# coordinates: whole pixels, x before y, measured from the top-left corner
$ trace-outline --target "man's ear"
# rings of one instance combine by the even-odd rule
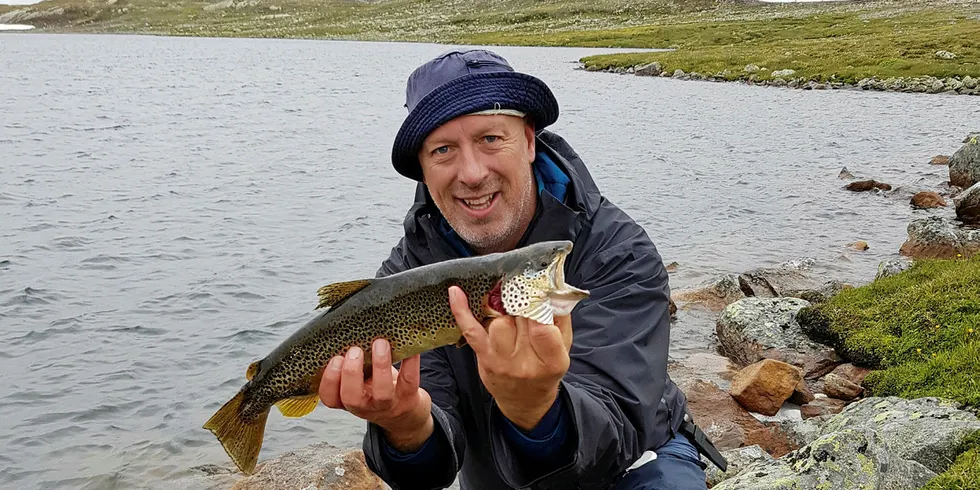
[[[530,116],[525,116],[525,127],[524,125],[525,132],[525,136],[528,142],[528,151],[531,156],[531,162],[533,162],[535,158],[536,152],[536,145],[534,121]]]

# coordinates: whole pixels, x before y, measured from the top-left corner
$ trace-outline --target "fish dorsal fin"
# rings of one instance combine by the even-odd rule
[[[312,394],[288,398],[280,401],[275,404],[283,415],[287,417],[302,417],[310,413],[316,408],[319,398],[317,392]]]
[[[370,284],[371,280],[356,280],[353,281],[333,283],[322,287],[318,290],[319,302],[316,310],[327,306],[334,307]]]
[[[259,372],[261,360],[252,363],[248,366],[246,372],[246,376],[247,380],[252,380],[255,375]]]

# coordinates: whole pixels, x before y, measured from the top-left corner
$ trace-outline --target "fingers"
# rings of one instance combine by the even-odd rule
[[[476,320],[469,308],[465,293],[458,286],[453,286],[449,288],[449,294],[450,306],[456,321],[461,331],[467,342],[478,356],[483,355],[488,349],[488,336],[482,324]]]
[[[394,387],[394,396],[400,400],[407,399],[417,394],[420,382],[420,355],[414,355],[402,361],[400,370],[398,372],[398,380]]]
[[[567,368],[568,362],[568,351],[565,345],[561,330],[555,325],[547,324],[541,324],[530,320],[528,321],[530,345],[539,359],[550,369],[563,372]]]
[[[350,348],[344,361],[341,376],[340,393],[341,401],[344,406],[349,408],[356,407],[361,407],[365,398],[363,388],[364,381],[363,360],[363,352],[359,347],[355,346]]]
[[[554,317],[554,322],[561,332],[566,351],[570,351],[573,339],[573,335],[571,319],[571,315],[564,315]]]
[[[371,384],[372,392],[375,408],[382,410],[389,408],[393,403],[395,389],[389,344],[385,339],[376,339],[373,344],[372,351],[372,377]]]
[[[324,371],[319,388],[319,396],[324,405],[333,408],[344,408],[340,398],[341,370],[343,362],[343,358],[339,356],[335,356],[330,361]]]

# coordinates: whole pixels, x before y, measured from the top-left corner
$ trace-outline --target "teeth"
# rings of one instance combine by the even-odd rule
[[[491,194],[480,199],[470,200],[464,200],[467,206],[477,209],[483,209],[487,207],[492,199],[493,195]]]

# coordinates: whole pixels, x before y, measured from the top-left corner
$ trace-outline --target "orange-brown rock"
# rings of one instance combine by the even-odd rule
[[[362,450],[356,449],[343,451],[323,442],[286,453],[276,458],[260,463],[255,473],[236,482],[231,490],[279,490],[312,488],[324,490],[384,490],[388,488],[382,480],[367,467]]]
[[[949,165],[949,156],[943,155],[937,155],[931,159],[930,164],[937,165]]]
[[[866,241],[862,240],[857,241],[850,244],[850,247],[858,251],[865,251],[869,249],[869,245]]]
[[[823,391],[827,396],[848,402],[860,396],[864,392],[864,388],[847,380],[843,376],[839,376],[833,373],[831,373],[823,377]]]
[[[799,383],[803,378],[803,373],[801,369],[786,363],[770,359],[765,359],[744,368],[736,374],[732,381],[731,394],[742,406],[751,411],[766,415],[775,415],[783,404],[792,394]]]
[[[870,369],[859,367],[851,363],[846,363],[838,366],[832,371],[832,373],[845,379],[856,385],[861,385],[864,379],[870,371]]]
[[[914,258],[940,258],[947,259],[961,257],[968,258],[980,251],[980,229],[967,228],[959,225],[955,222],[942,216],[930,216],[925,218],[914,220],[908,224],[908,237],[899,250],[902,255]]]
[[[947,206],[946,201],[938,193],[931,191],[924,191],[916,193],[911,199],[910,203],[912,207],[920,209],[927,209]]]
[[[863,192],[877,189],[887,191],[893,189],[890,184],[879,182],[875,180],[863,180],[849,183],[844,187],[848,190],[856,192]]]
[[[732,449],[745,446],[758,445],[774,457],[779,457],[799,447],[780,427],[767,427],[748,412],[726,392],[722,390],[714,383],[699,379],[691,378],[677,384],[687,397],[689,410],[694,418],[695,423],[703,429],[719,450]]]
[[[801,407],[801,415],[803,419],[824,415],[830,415],[839,413],[843,410],[847,403],[842,400],[831,398],[817,398],[812,401],[802,406]]]

